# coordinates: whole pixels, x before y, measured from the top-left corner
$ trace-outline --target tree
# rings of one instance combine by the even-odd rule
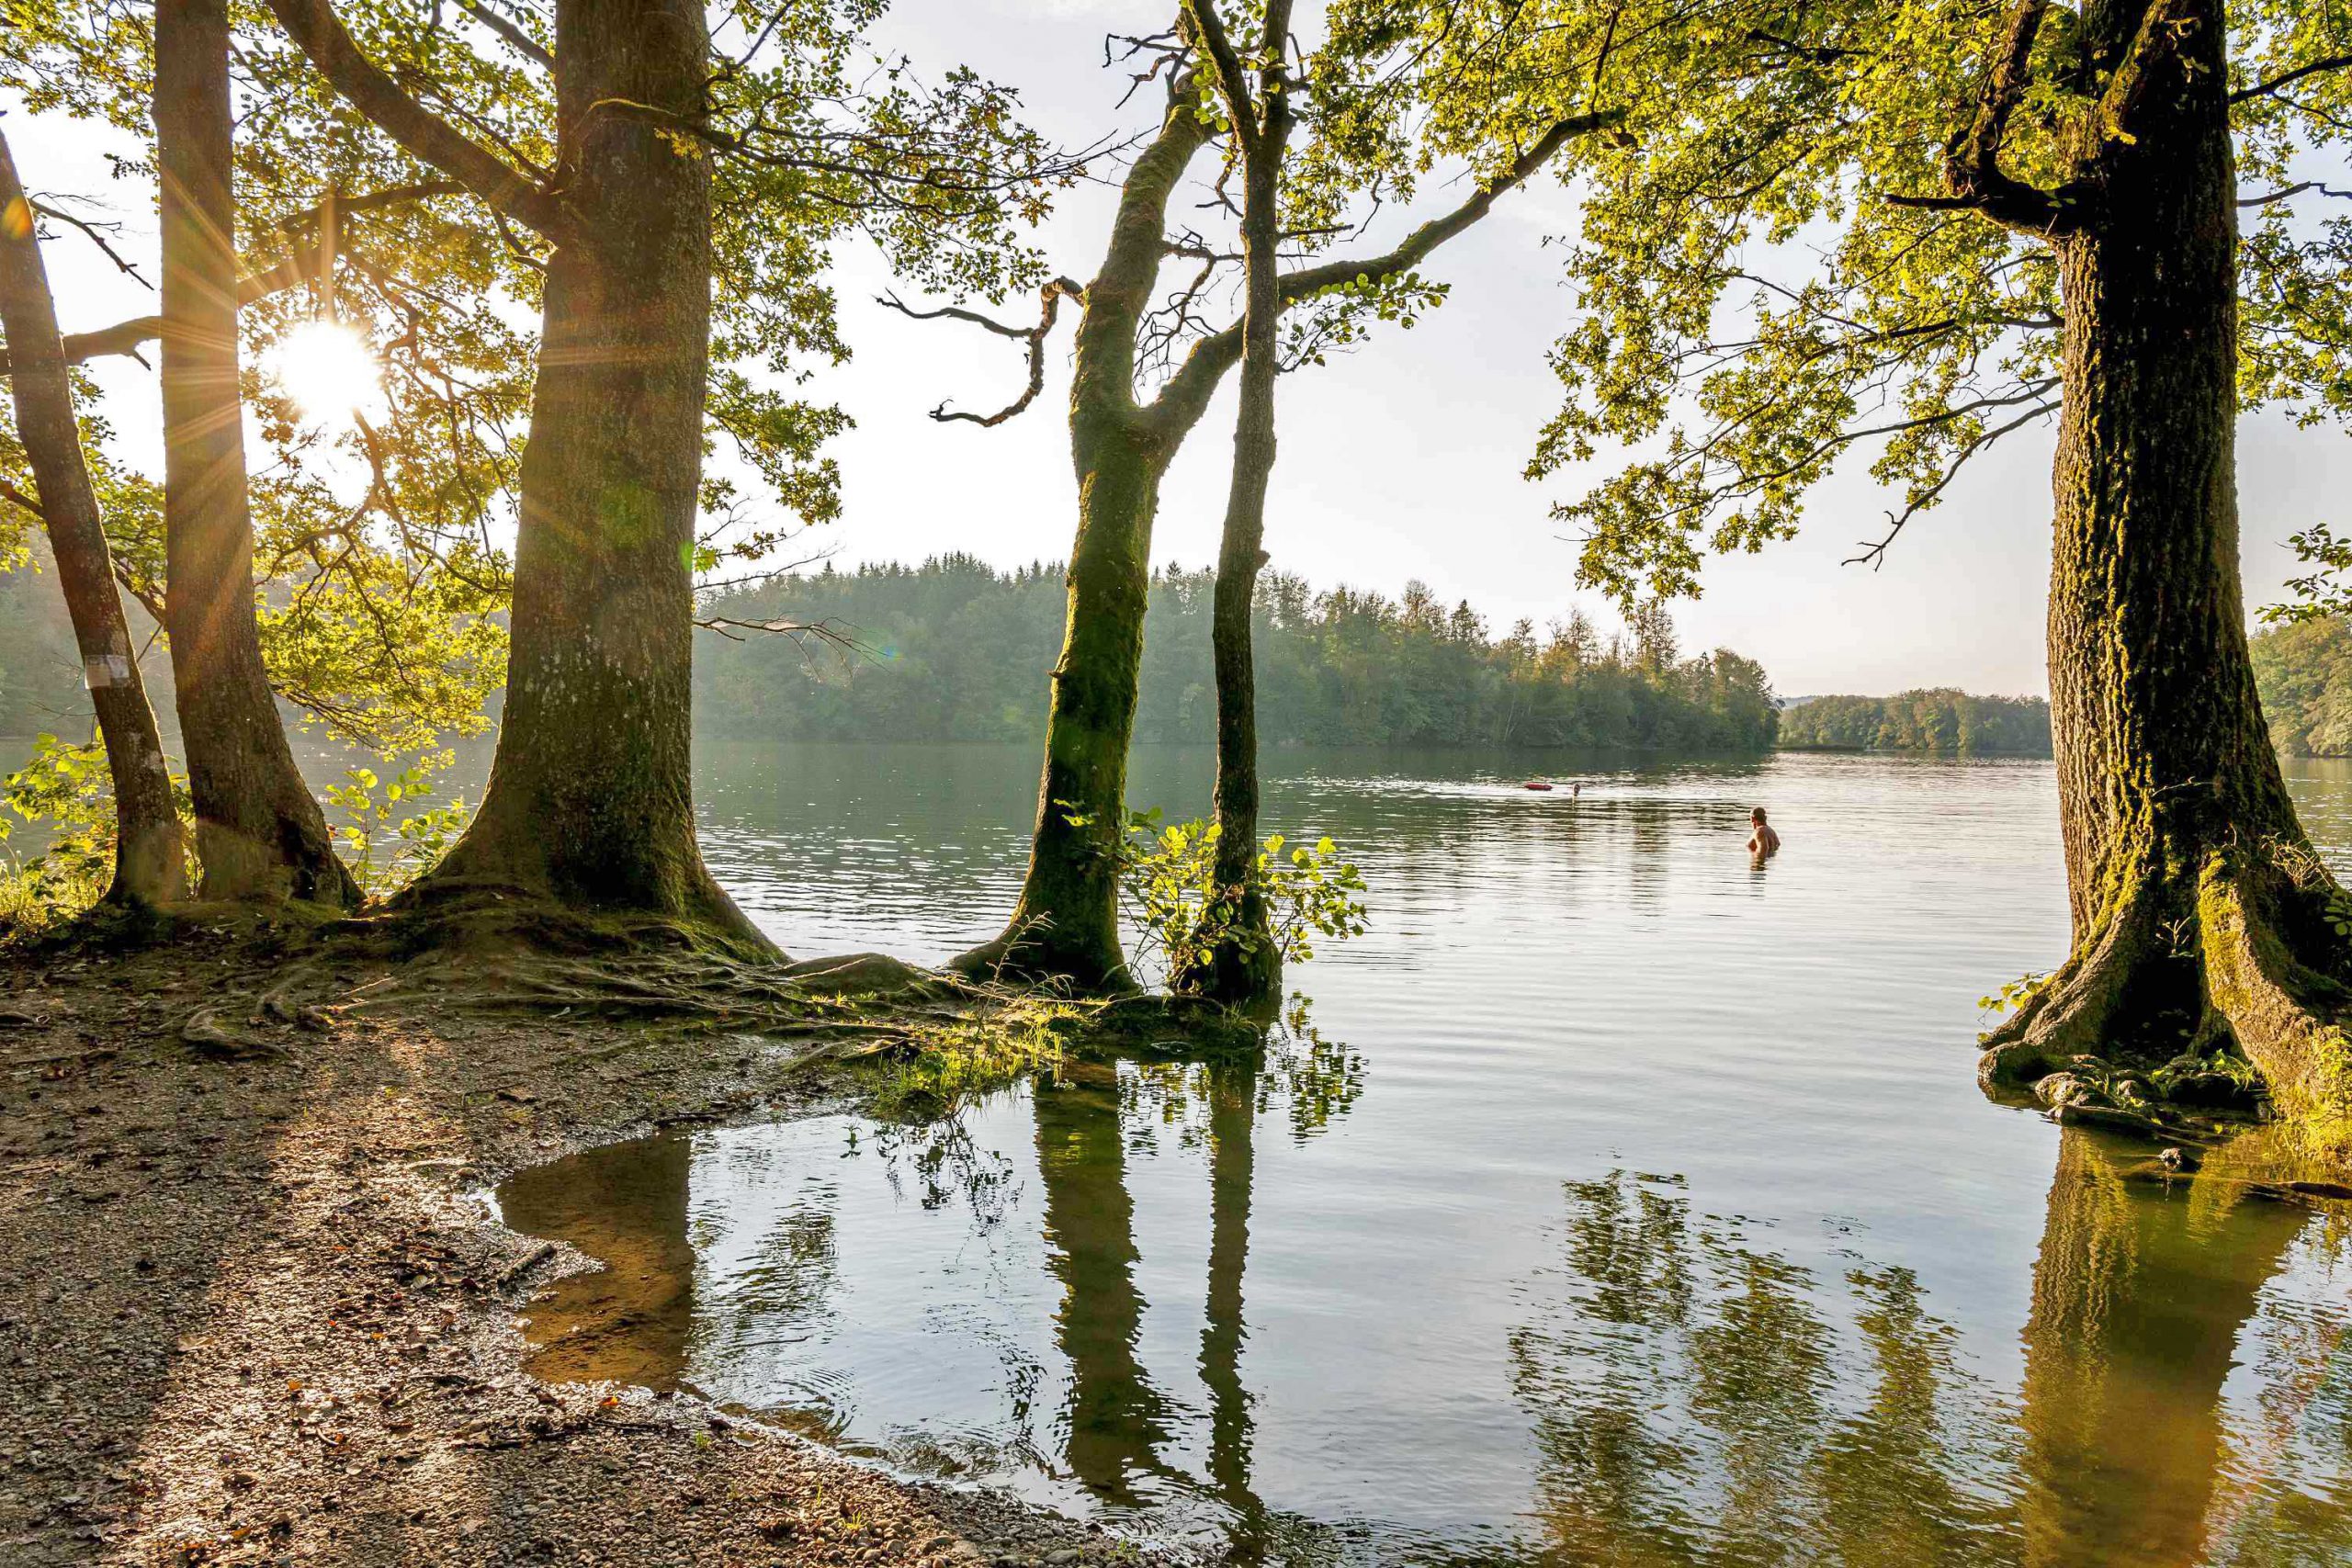
[[[19,440],[35,483],[34,496],[14,498],[45,523],[110,770],[117,821],[115,863],[108,901],[148,907],[178,899],[186,890],[186,849],[168,769],[117,586],[99,502],[84,454],[72,383],[32,210],[5,138],[0,138],[0,323],[11,350],[11,387]]]
[[[449,219],[462,188],[447,179],[413,179],[413,164],[296,70],[266,15],[239,9],[230,18],[229,94],[239,129],[232,145],[239,266],[234,302],[248,427],[262,449],[246,479],[262,662],[277,695],[340,740],[390,755],[483,728],[482,705],[503,675],[507,563],[490,540],[520,443],[517,423],[529,390],[526,347],[508,324],[496,290],[529,274],[494,233],[485,242]],[[119,178],[153,175],[153,53],[148,13],[125,8],[16,6],[0,35],[0,77],[32,110],[110,125],[137,146],[112,160]],[[121,585],[159,622],[169,621],[160,491],[93,444]],[[141,355],[164,321],[153,313],[65,336],[68,360]],[[103,206],[95,192],[52,197],[60,211]],[[105,246],[106,221],[71,218],[86,236]],[[143,284],[136,269],[108,247],[109,259]]]
[[[1225,376],[1244,358],[1249,317],[1211,331],[1202,320],[1203,299],[1226,265],[1244,259],[1191,232],[1170,233],[1167,210],[1197,152],[1220,141],[1234,169],[1242,156],[1202,16],[1188,1],[1170,30],[1130,40],[1130,57],[1151,61],[1143,78],[1170,84],[1159,130],[1128,169],[1101,270],[1088,285],[1058,277],[1045,287],[1038,323],[1017,327],[953,305],[909,315],[968,321],[1028,345],[1029,385],[1016,401],[987,416],[939,407],[933,417],[993,425],[1021,413],[1043,389],[1043,352],[1064,299],[1080,303],[1069,417],[1080,514],[1069,564],[1066,637],[1052,679],[1046,755],[1029,867],[1005,931],[954,961],[956,969],[1108,990],[1132,988],[1117,930],[1118,847],[1126,829],[1125,784],[1159,479]],[[1612,114],[1592,111],[1491,124],[1476,147],[1475,193],[1379,255],[1308,262],[1280,272],[1272,286],[1276,311],[1306,310],[1283,356],[1287,364],[1312,363],[1360,338],[1371,320],[1408,320],[1443,295],[1416,270],[1435,249],[1484,219],[1498,197],[1544,167],[1569,141],[1612,122]],[[1354,73],[1332,78],[1292,212],[1296,220],[1275,239],[1320,244],[1363,226],[1341,221],[1352,198],[1411,195],[1413,163],[1401,149],[1420,100],[1414,55],[1368,39],[1357,53],[1331,55]],[[1250,531],[1262,523],[1263,468],[1271,468],[1271,390],[1258,388],[1238,435],[1235,533],[1220,552],[1258,570]],[[1227,610],[1221,715],[1237,716],[1247,704],[1247,592]],[[1250,814],[1221,837],[1255,856],[1253,790],[1221,766],[1220,787]],[[1263,106],[1251,97],[1248,121],[1261,147],[1260,180],[1280,191],[1280,148],[1262,140]],[[1174,258],[1197,267],[1157,309],[1151,299],[1164,263]],[[1238,773],[1252,738],[1237,728],[1228,757]],[[1279,57],[1254,90],[1288,79]],[[1258,220],[1261,241],[1270,195],[1262,191]],[[1137,387],[1148,378],[1160,382],[1148,400]],[[1242,69],[1228,35],[1224,51]],[[1272,323],[1260,311],[1261,340]]]
[[[800,283],[808,259],[786,257],[775,280],[756,276],[759,262],[833,231],[842,212],[865,216],[893,253],[967,286],[987,288],[1023,264],[1005,228],[1030,192],[1068,172],[1010,118],[1008,96],[960,72],[940,94],[920,98],[898,79],[860,99],[843,73],[867,6],[815,0],[729,9],[727,36],[715,37],[700,0],[558,0],[551,47],[527,33],[500,36],[554,76],[550,162],[541,168],[495,151],[434,112],[356,43],[326,0],[272,0],[272,11],[322,75],[413,157],[459,183],[501,222],[553,247],[546,264],[538,369],[522,472],[507,703],[488,792],[465,838],[415,891],[421,900],[517,893],[583,913],[644,917],[738,952],[773,952],[707,874],[695,839],[689,773],[693,572],[712,556],[696,523],[708,500],[701,460],[707,412],[786,468],[822,434],[730,367],[711,366],[715,267],[729,356],[830,342],[829,305],[812,322],[765,292]],[[850,99],[865,115],[856,125],[824,121],[823,106]],[[445,83],[470,72],[428,56],[423,76]],[[803,500],[830,507],[830,473],[806,484]],[[772,45],[782,62],[753,63]]]
[[[1213,928],[1193,972],[1170,976],[1171,987],[1229,1003],[1261,1005],[1280,996],[1282,966],[1257,873],[1260,798],[1251,618],[1263,547],[1267,492],[1276,455],[1274,387],[1281,366],[1282,176],[1295,120],[1289,54],[1290,0],[1267,0],[1255,34],[1254,61],[1245,61],[1224,18],[1219,0],[1186,0],[1186,15],[1211,63],[1243,190],[1240,220],[1244,309],[1234,448],[1227,513],[1222,528],[1213,615],[1213,652],[1217,696],[1217,761],[1213,806],[1218,833],[1213,872],[1218,897],[1207,905]]]
[[[291,898],[342,907],[358,902],[357,887],[335,856],[322,809],[297,770],[262,660],[254,598],[253,555],[239,374],[228,14],[226,0],[159,0],[155,17],[154,118],[161,204],[166,614],[205,898]]]
[[[2314,419],[2352,411],[2325,367],[2337,351],[2346,231],[2309,215],[2326,189],[2290,171],[2346,135],[2346,47],[2340,16],[2279,0],[2241,6],[2233,37],[2220,1],[1878,0],[1833,7],[1757,0],[1693,25],[1674,9],[1559,1],[1448,7],[1454,28],[1431,47],[1486,59],[1496,37],[1527,33],[1554,67],[1494,84],[1544,101],[1614,38],[1621,78],[1638,77],[1623,141],[1578,150],[1589,192],[1569,267],[1583,308],[1555,357],[1571,396],[1535,455],[1538,472],[1594,455],[1602,439],[1653,445],[1561,514],[1585,529],[1581,574],[1621,596],[1691,591],[1703,550],[1751,549],[1793,532],[1806,492],[1847,451],[1875,443],[1874,474],[1904,491],[1888,532],[1858,558],[1876,560],[1905,525],[1944,495],[1957,468],[2008,431],[2059,414],[2050,658],[2075,951],[1989,1043],[1988,1078],[2030,1078],[2080,1051],[2160,1057],[2231,1040],[2263,1069],[2279,1100],[2340,1142],[2352,1137],[2352,1046],[2343,1031],[2352,963],[2327,916],[2343,897],[2312,854],[2286,795],[2254,694],[2239,583],[2233,423],[2242,401],[2284,400]]]

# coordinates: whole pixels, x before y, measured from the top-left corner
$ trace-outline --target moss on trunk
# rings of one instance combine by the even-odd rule
[[[708,874],[695,839],[691,775],[692,555],[697,513],[710,318],[711,222],[708,164],[647,119],[592,106],[635,102],[691,118],[699,112],[708,48],[704,9],[693,0],[566,0],[557,8],[557,84],[569,219],[548,265],[539,367],[523,468],[507,704],[481,809],[458,846],[416,891],[421,904],[473,893],[548,901],[584,915],[645,916],[725,948],[773,955],[774,950]]]
[[[1069,607],[1062,653],[1053,670],[1045,759],[1029,866],[1012,915],[1001,936],[956,958],[954,967],[966,974],[1050,982],[1093,993],[1134,989],[1117,930],[1119,850],[1126,820],[1125,781],[1141,659],[1152,531],[1165,468],[1200,410],[1139,406],[1135,390],[1137,327],[1159,272],[1167,203],[1208,132],[1187,89],[1174,92],[1159,134],[1129,171],[1102,268],[1084,290],[1074,370],[1070,423],[1080,512],[1068,574]]]
[[[2056,507],[2049,626],[2053,736],[2075,943],[2070,959],[1987,1043],[1987,1082],[2030,1080],[2081,1053],[2157,1060],[2231,1043],[2264,1072],[2277,1102],[2326,1145],[2352,1148],[2352,1061],[2344,1034],[2352,955],[2327,925],[2335,886],[2312,854],[2288,796],[2260,711],[2245,640],[2234,473],[2237,236],[2221,6],[2203,0],[2183,21],[2178,45],[2143,62],[2151,76],[2129,140],[2086,126],[2080,164],[2097,175],[2090,220],[2058,243],[2064,302],[2064,408],[2055,474]],[[2143,0],[2115,0],[2086,14],[2085,41],[2093,63],[2120,58],[2138,31]]]

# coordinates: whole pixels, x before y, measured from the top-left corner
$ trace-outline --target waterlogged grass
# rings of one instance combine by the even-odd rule
[[[910,1049],[890,1060],[871,1097],[870,1111],[877,1120],[912,1122],[935,1120],[951,1114],[973,1100],[1031,1073],[1057,1069],[1087,1021],[1089,1010],[1078,1003],[1035,998],[1015,998],[990,1011],[958,1022],[926,1022],[910,1031]]]

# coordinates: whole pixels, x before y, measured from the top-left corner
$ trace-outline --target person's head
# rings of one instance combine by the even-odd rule
[[[1765,808],[1759,806],[1753,808],[1751,814],[1751,821],[1753,825],[1760,827],[1766,824],[1767,817]]]

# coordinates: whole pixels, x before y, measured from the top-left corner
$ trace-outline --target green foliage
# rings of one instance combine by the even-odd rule
[[[2058,271],[2051,245],[1971,211],[1900,202],[1946,197],[1945,158],[1970,127],[2013,6],[1992,0],[1736,0],[1698,8],[1654,0],[1333,0],[1312,75],[1364,85],[1325,110],[1322,160],[1297,199],[1369,179],[1400,192],[1451,156],[1479,165],[1574,112],[1617,114],[1611,131],[1571,143],[1562,171],[1578,196],[1562,254],[1574,311],[1552,355],[1566,396],[1529,465],[1533,477],[1566,474],[1607,455],[1600,483],[1556,508],[1582,538],[1579,576],[1624,602],[1694,592],[1706,554],[1752,551],[1795,533],[1809,493],[1836,468],[1863,467],[1890,493],[1894,527],[1939,502],[1958,468],[2009,431],[2050,419],[2060,400]],[[2276,405],[2308,422],[2352,420],[2351,223],[2319,176],[2352,144],[2352,83],[2343,8],[2302,0],[2248,0],[2229,7],[2231,114],[2242,200],[2240,394],[2246,406]],[[2030,59],[2030,85],[1999,140],[2003,173],[2050,188],[2070,173],[2076,146],[2099,143],[2099,104],[2118,61],[2086,58],[2086,6],[2051,5]],[[1389,92],[1363,66],[1405,52],[1415,62],[1407,92]],[[2308,67],[2286,92],[2260,87]]]
[[[503,671],[511,564],[493,542],[511,532],[534,383],[545,239],[517,231],[391,141],[328,87],[258,3],[231,6],[240,271],[267,285],[240,312],[248,403],[259,441],[251,457],[256,588],[266,660],[277,690],[342,739],[389,756],[475,731]],[[958,69],[927,84],[904,59],[876,54],[866,36],[886,8],[878,0],[729,0],[714,6],[707,118],[675,128],[679,149],[711,157],[715,203],[712,366],[706,439],[734,460],[707,481],[696,570],[760,560],[799,526],[839,514],[839,471],[824,448],[849,418],[798,391],[812,370],[846,359],[829,270],[836,244],[865,239],[922,282],[995,298],[1040,276],[1024,235],[1079,168],[1024,126],[1012,91]],[[335,9],[360,48],[435,112],[531,175],[559,181],[554,84],[541,56],[553,36],[546,7],[501,6],[511,38],[463,12],[393,0],[340,0]],[[115,160],[118,179],[152,184],[153,8],[0,0],[0,83],[33,112],[111,126],[134,150]],[[93,404],[85,413],[85,444],[125,586],[160,620],[164,602],[156,488],[112,452],[114,434]],[[327,314],[359,337],[383,371],[362,418],[324,420],[295,404],[276,367],[289,337]],[[313,261],[322,197],[338,196],[336,275],[322,288]],[[0,499],[0,568],[21,556],[26,510]],[[11,433],[0,436],[0,497],[28,492]],[[85,238],[45,220],[53,272]],[[104,212],[96,192],[49,197]]]
[[[2041,972],[2031,972],[2004,983],[1994,994],[1979,998],[1978,1005],[1983,1011],[2005,1015],[2024,1006],[2048,983],[2051,975]]]
[[[1541,640],[1530,624],[1496,639],[1469,605],[1444,606],[1417,584],[1397,600],[1342,588],[1317,595],[1299,579],[1272,573],[1261,581],[1253,628],[1260,732],[1272,739],[1314,745],[1585,746],[1694,750],[1759,750],[1771,745],[1778,719],[1761,666],[1727,650],[1680,660],[1661,609],[1647,639],[1605,638],[1581,615],[1571,615]],[[775,579],[756,591],[707,598],[703,612],[757,625],[825,626],[857,641],[862,652],[789,637],[705,637],[695,658],[696,711],[713,733],[811,739],[1031,739],[1041,735],[1067,601],[1060,568],[1042,564],[1001,574],[971,557],[949,556],[916,567],[876,566]],[[1215,695],[1210,632],[1214,574],[1169,569],[1152,580],[1136,734],[1138,742],[1205,742],[1214,737]]]
[[[2251,639],[2251,656],[2264,714],[2275,746],[2283,755],[2298,757],[2352,756],[2352,622],[2339,615],[2291,618]]]
[[[22,934],[48,929],[86,911],[104,896],[112,881],[117,820],[107,755],[101,739],[74,742],[43,732],[26,763],[0,783],[0,801],[8,815],[0,815],[0,842],[12,839],[19,823],[42,835],[43,849],[26,858],[12,857],[0,873],[0,932]],[[183,774],[171,774],[175,801],[184,822],[193,822],[193,810]]]
[[[2037,697],[1977,696],[1952,689],[1920,689],[1885,698],[1838,695],[1816,697],[1782,711],[1778,739],[1781,748],[1852,750],[1912,750],[1966,755],[2051,756],[2052,749],[2048,702]]]
[[[883,1122],[928,1122],[952,1116],[975,1099],[1030,1073],[1057,1069],[1064,1058],[1066,1037],[1078,1027],[1083,1013],[1069,1004],[1024,996],[967,1021],[921,1025],[904,1050],[894,1054],[869,1102],[870,1113]]]
[[[0,785],[0,799],[17,820],[47,830],[48,845],[42,852],[12,866],[8,877],[17,885],[12,900],[25,908],[48,911],[45,921],[66,918],[92,905],[103,895],[111,874],[116,821],[104,744],[96,739],[74,744],[46,732],[37,739],[32,757]],[[0,840],[12,836],[15,824],[0,816]]]
[[[1166,973],[1182,973],[1227,941],[1251,952],[1260,937],[1238,927],[1238,902],[1215,877],[1215,858],[1221,828],[1197,820],[1163,826],[1159,809],[1134,815],[1120,850],[1120,876],[1128,911],[1143,933],[1133,953],[1137,959],[1156,958]],[[1255,875],[1268,922],[1267,939],[1286,964],[1311,960],[1316,938],[1344,940],[1365,931],[1364,884],[1354,863],[1341,860],[1331,838],[1321,838],[1312,848],[1289,845],[1281,835],[1269,836],[1255,861]]]
[[[470,808],[461,795],[438,805],[429,804],[435,793],[433,779],[455,764],[454,753],[445,750],[424,755],[390,779],[363,765],[345,769],[342,780],[326,787],[325,805],[341,818],[333,827],[345,863],[363,892],[371,897],[388,897],[430,869],[458,838],[470,816]]]

